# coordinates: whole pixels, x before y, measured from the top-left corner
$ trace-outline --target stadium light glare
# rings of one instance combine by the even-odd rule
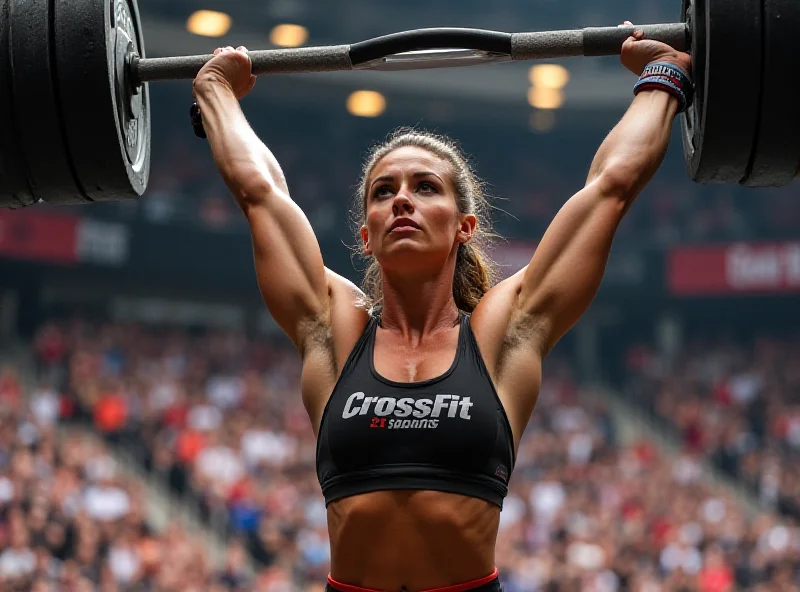
[[[556,121],[556,117],[554,111],[550,110],[536,110],[531,113],[529,120],[529,125],[532,131],[539,133],[545,133],[554,129]]]
[[[559,89],[532,87],[528,93],[528,101],[531,106],[537,109],[542,109],[547,110],[560,108],[564,102],[564,93]]]
[[[227,14],[222,12],[207,10],[200,10],[193,13],[189,18],[187,22],[187,30],[195,35],[211,37],[221,37],[228,33],[232,24],[232,18]]]
[[[273,28],[270,34],[270,40],[273,45],[284,47],[298,47],[304,45],[308,39],[309,35],[308,31],[304,26],[293,24],[280,24]]]
[[[387,102],[385,98],[381,93],[374,91],[361,90],[352,93],[348,98],[347,103],[347,108],[351,115],[361,117],[378,117],[385,111]]]
[[[555,64],[540,64],[530,68],[529,77],[530,81],[533,86],[541,88],[556,89],[563,89],[569,81],[570,77],[569,71],[562,66]]]

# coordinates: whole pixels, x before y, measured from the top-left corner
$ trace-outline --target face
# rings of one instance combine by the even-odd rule
[[[454,257],[459,244],[468,242],[474,233],[477,221],[474,215],[460,214],[457,204],[451,164],[422,148],[404,147],[391,153],[378,162],[367,181],[366,210],[366,224],[360,229],[365,254],[375,256],[384,269],[408,270],[411,264],[415,270],[425,267],[441,268],[450,257]]]

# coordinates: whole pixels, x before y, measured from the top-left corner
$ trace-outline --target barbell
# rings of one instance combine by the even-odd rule
[[[146,190],[150,167],[150,81],[193,79],[212,55],[147,59],[136,0],[0,0],[0,207],[18,208],[42,201],[53,204],[77,204],[139,198]],[[800,0],[682,0],[680,23],[637,26],[649,38],[667,43],[679,50],[691,52],[696,89],[693,104],[681,118],[680,127],[688,175],[698,183],[733,183],[751,187],[784,186],[800,173],[800,104],[794,78],[800,71]],[[613,27],[511,34],[477,29],[438,28],[407,31],[348,45],[251,51],[254,75],[351,70],[410,70],[580,56],[618,55],[634,27]]]

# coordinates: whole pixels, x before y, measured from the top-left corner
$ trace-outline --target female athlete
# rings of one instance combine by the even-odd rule
[[[296,346],[302,359],[302,397],[317,438],[317,471],[327,508],[331,555],[328,591],[501,591],[494,555],[500,515],[518,444],[537,401],[543,358],[589,307],[600,284],[617,226],[664,159],[675,117],[685,103],[674,89],[689,85],[690,56],[637,33],[624,43],[620,61],[637,75],[648,75],[621,121],[605,139],[594,158],[584,188],[567,201],[546,232],[527,267],[492,287],[490,268],[480,247],[486,229],[485,200],[475,176],[453,141],[428,133],[402,129],[373,151],[366,162],[357,207],[361,216],[360,243],[372,262],[362,289],[326,268],[313,228],[293,200],[278,162],[249,126],[238,103],[255,85],[246,48],[221,48],[195,79],[194,92],[217,167],[250,224],[258,285],[270,313]]]

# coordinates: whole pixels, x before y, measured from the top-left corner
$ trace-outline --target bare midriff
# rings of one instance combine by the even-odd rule
[[[331,575],[334,580],[346,584],[390,592],[412,592],[456,585],[479,579],[491,574],[495,567],[494,548],[499,525],[500,509],[487,501],[444,492],[443,491],[381,491],[354,496],[335,501],[328,506],[328,524],[331,542]]]

